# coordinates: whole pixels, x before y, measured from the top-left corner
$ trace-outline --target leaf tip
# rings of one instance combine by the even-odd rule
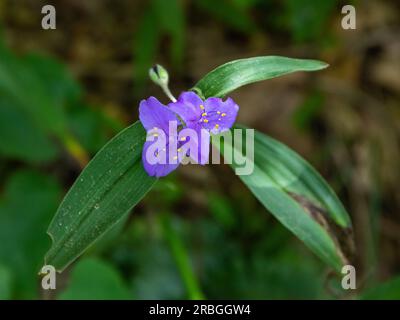
[[[322,68],[324,69],[329,67],[330,65],[330,64],[323,62],[323,64]]]
[[[322,61],[319,61],[320,64],[319,69],[322,70],[327,68],[331,65],[327,63]]]

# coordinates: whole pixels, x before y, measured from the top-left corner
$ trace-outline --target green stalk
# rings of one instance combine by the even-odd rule
[[[72,135],[68,133],[63,135],[59,135],[59,137],[64,146],[67,151],[78,163],[82,169],[86,166],[89,161],[89,157],[87,153],[83,147],[76,138]]]
[[[163,214],[161,217],[161,223],[163,230],[163,232],[169,246],[172,255],[175,261],[184,284],[188,295],[189,299],[194,300],[201,300],[205,298],[201,290],[196,277],[193,271],[188,253],[177,231],[173,228],[169,214]]]

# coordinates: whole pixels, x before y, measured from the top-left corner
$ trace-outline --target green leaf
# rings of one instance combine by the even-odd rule
[[[116,130],[110,120],[104,113],[102,113],[100,108],[96,108],[82,103],[77,103],[69,108],[68,117],[68,121],[71,132],[80,142],[84,148],[86,150],[93,154],[100,150],[108,140],[120,130],[125,127]]]
[[[131,295],[128,289],[125,285],[121,276],[118,271],[111,265],[98,259],[92,258],[87,258],[79,261],[72,271],[69,285],[59,298],[63,300],[103,300],[126,299],[130,299]]]
[[[183,299],[187,298],[186,292],[173,257],[171,251],[168,246],[162,230],[161,220],[159,216],[152,222],[146,221],[145,217],[140,216],[131,224],[129,232],[129,246],[121,250],[121,246],[115,253],[119,261],[123,255],[124,257],[123,261],[131,261],[129,267],[135,271],[132,275],[131,283],[135,298],[138,299]],[[154,228],[159,231],[153,233],[149,232],[149,228]],[[159,187],[158,182],[153,190]],[[130,250],[133,246],[136,250]],[[155,196],[154,191],[151,193]],[[159,183],[162,183],[162,178]]]
[[[33,299],[38,297],[38,279],[37,275],[43,261],[43,256],[50,243],[49,239],[45,234],[47,226],[51,219],[53,213],[56,209],[61,197],[61,189],[57,182],[50,178],[33,171],[19,171],[12,175],[7,182],[3,193],[0,199],[0,265],[4,266],[12,273],[13,291],[13,298],[22,299]]]
[[[135,90],[137,94],[141,92],[148,76],[148,70],[152,67],[162,40],[164,36],[167,36],[168,40],[170,58],[176,69],[181,68],[184,53],[185,41],[185,18],[183,8],[181,1],[175,0],[166,1],[162,0],[151,0],[140,20],[135,37],[133,45]]]
[[[242,33],[249,34],[255,30],[256,30],[256,26],[253,20],[247,11],[249,5],[236,1],[222,0],[218,1],[218,5],[215,4],[215,1],[211,0],[196,0],[195,3],[199,8],[213,16],[234,30]]]
[[[66,128],[65,114],[62,107],[54,105],[54,99],[50,94],[46,83],[36,71],[32,60],[25,60],[25,57],[18,57],[9,51],[2,45],[0,45],[0,93],[5,96],[15,101],[15,106],[19,108],[27,114],[40,127],[55,135],[61,136],[65,134]]]
[[[304,160],[294,152],[282,144],[260,133],[255,133],[254,159],[254,171],[248,175],[239,175],[242,180],[266,208],[284,225],[290,230],[329,265],[339,271],[344,263],[352,257],[353,246],[351,234],[351,223],[346,211],[334,193],[315,170]],[[237,60],[227,63],[217,68],[209,73],[197,83],[193,90],[205,98],[213,96],[221,97],[243,85],[280,76],[298,71],[315,71],[328,67],[325,63],[315,60],[305,60],[274,56],[269,56]],[[239,154],[244,157],[242,147],[224,144],[225,152]],[[234,168],[238,167],[237,163],[233,163]]]
[[[157,17],[152,6],[150,6],[141,18],[135,36],[133,45],[134,67],[134,74],[135,86],[134,90],[138,93],[142,91],[144,84],[147,79],[149,69],[154,63],[158,48],[161,35],[161,30],[159,24],[155,22]]]
[[[326,38],[329,32],[330,18],[335,11],[339,2],[338,0],[330,0],[311,2],[313,1],[291,0],[284,0],[282,3],[282,13],[276,18],[281,20],[278,26],[281,30],[286,28],[290,31],[293,38],[296,42],[305,42],[307,41],[315,43],[319,40]]]
[[[314,71],[323,69],[329,66],[325,63],[317,60],[295,59],[285,57],[273,56],[262,56],[232,61],[218,67],[209,73],[198,82],[193,89],[204,97],[221,97],[234,90],[244,85],[259,81],[265,80],[291,73],[299,71]]]
[[[173,257],[179,270],[181,277],[186,289],[189,299],[204,299],[204,297],[197,279],[192,266],[188,252],[178,230],[176,230],[174,226],[171,218],[169,213],[165,213],[161,215],[161,223],[164,235],[171,251]]]
[[[369,289],[361,295],[361,299],[366,300],[400,300],[400,275],[389,280],[374,287]]]
[[[10,157],[30,162],[47,162],[52,160],[59,154],[58,149],[54,145],[57,137],[63,143],[70,153],[78,158],[85,153],[81,150],[77,151],[79,144],[69,132],[67,121],[68,106],[76,105],[82,97],[80,85],[73,78],[64,65],[53,59],[32,54],[21,56],[15,55],[2,44],[0,44],[0,111],[3,117],[0,132],[3,141],[0,151]],[[5,123],[12,120],[21,124],[17,129]]]
[[[51,57],[34,54],[26,54],[21,61],[30,71],[32,73],[36,74],[45,87],[55,106],[59,108],[64,108],[69,103],[76,103],[82,96],[82,89],[79,84],[73,77],[65,65]]]
[[[182,2],[178,0],[171,0],[167,1],[163,0],[153,0],[153,5],[158,22],[159,21],[161,29],[169,36],[170,40],[170,48],[169,46],[171,60],[178,69],[182,64],[184,52],[185,40],[185,17]]]
[[[12,293],[12,276],[10,270],[6,267],[0,264],[0,300],[6,300],[11,299]]]
[[[351,224],[348,214],[334,193],[318,173],[303,159],[293,151],[279,142],[256,131],[254,139],[254,171],[248,175],[239,175],[240,179],[245,183],[257,198],[278,220],[301,240],[326,263],[338,271],[340,271],[343,264],[347,263],[352,251]],[[220,148],[229,154],[246,156],[241,147],[235,144],[225,143]],[[232,168],[243,167],[233,160]],[[247,156],[247,162],[252,163],[251,157]],[[240,133],[244,136],[245,130]]]
[[[15,102],[11,101],[5,97],[0,97],[0,154],[11,158],[33,163],[47,162],[55,159],[58,153],[58,149],[52,140],[47,136],[45,131],[39,127],[30,119],[28,115],[15,106]]]
[[[71,188],[61,204],[48,230],[53,241],[53,245],[45,257],[46,263],[55,266],[57,270],[61,271],[80,255],[87,248],[113,226],[140,201],[157,180],[145,172],[142,165],[141,156],[142,147],[146,136],[145,131],[140,122],[136,122],[121,132],[102,148],[82,172]]]

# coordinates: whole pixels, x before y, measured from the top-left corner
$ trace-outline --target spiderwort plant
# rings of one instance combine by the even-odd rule
[[[328,64],[318,61],[272,56],[264,56],[238,60],[226,63],[207,74],[190,90],[183,92],[176,100],[168,88],[168,73],[159,67],[150,70],[150,77],[161,86],[172,102],[165,106],[153,97],[143,100],[139,107],[140,122],[136,122],[124,130],[103,147],[83,171],[65,197],[51,223],[48,230],[53,242],[44,262],[55,266],[60,272],[113,226],[141,200],[157,181],[157,177],[162,177],[173,171],[188,157],[193,158],[195,163],[206,164],[209,153],[210,136],[228,131],[234,124],[239,108],[231,98],[223,99],[230,92],[244,85],[300,71],[314,71],[326,68]],[[332,190],[317,172],[300,156],[281,143],[255,130],[254,139],[254,170],[251,174],[238,176],[264,207],[301,240],[329,266],[338,271],[352,259],[352,249],[351,222],[345,209]],[[242,154],[242,148],[224,143],[223,150]],[[239,129],[246,127],[238,125]]]

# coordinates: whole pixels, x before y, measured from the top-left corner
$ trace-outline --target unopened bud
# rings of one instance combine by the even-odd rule
[[[169,77],[168,73],[165,68],[158,64],[156,64],[156,65],[149,69],[149,76],[151,80],[162,87],[168,85]]]

